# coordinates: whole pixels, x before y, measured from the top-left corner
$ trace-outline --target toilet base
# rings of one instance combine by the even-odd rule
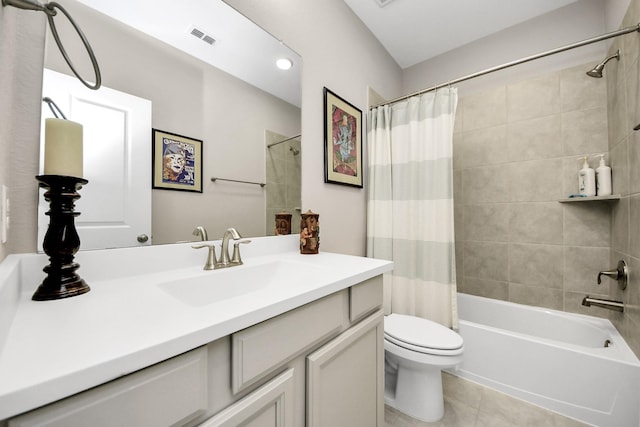
[[[442,384],[442,376],[440,367],[427,368],[423,366],[420,370],[416,370],[400,366],[397,371],[395,394],[394,396],[392,388],[385,389],[385,403],[395,409],[405,414],[422,421],[429,422],[434,422],[442,419],[444,412],[444,404]]]

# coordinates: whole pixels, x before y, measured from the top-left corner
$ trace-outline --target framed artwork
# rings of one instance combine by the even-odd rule
[[[156,129],[152,129],[152,188],[196,192],[202,193],[202,141],[184,136]]]
[[[325,183],[333,183],[363,188],[362,163],[362,112],[358,109],[325,87],[324,92],[324,136],[325,140],[324,167]]]

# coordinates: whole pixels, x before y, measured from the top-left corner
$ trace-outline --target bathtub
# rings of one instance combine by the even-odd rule
[[[583,422],[598,426],[640,426],[640,362],[609,320],[506,302],[458,293],[459,330],[464,340],[465,351],[462,365],[450,373]]]

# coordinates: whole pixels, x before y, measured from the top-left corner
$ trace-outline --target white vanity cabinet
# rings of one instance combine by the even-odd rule
[[[319,427],[383,426],[383,347],[382,276],[377,276],[226,336],[179,356],[52,404],[15,417],[8,422],[8,427],[101,426],[202,426],[300,427],[305,425]]]

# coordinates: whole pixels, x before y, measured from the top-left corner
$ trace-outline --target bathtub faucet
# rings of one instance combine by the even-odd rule
[[[594,306],[616,311],[620,312],[624,312],[624,306],[623,302],[619,301],[607,300],[603,299],[593,298],[589,296],[585,296],[582,302],[582,305],[587,307]]]

